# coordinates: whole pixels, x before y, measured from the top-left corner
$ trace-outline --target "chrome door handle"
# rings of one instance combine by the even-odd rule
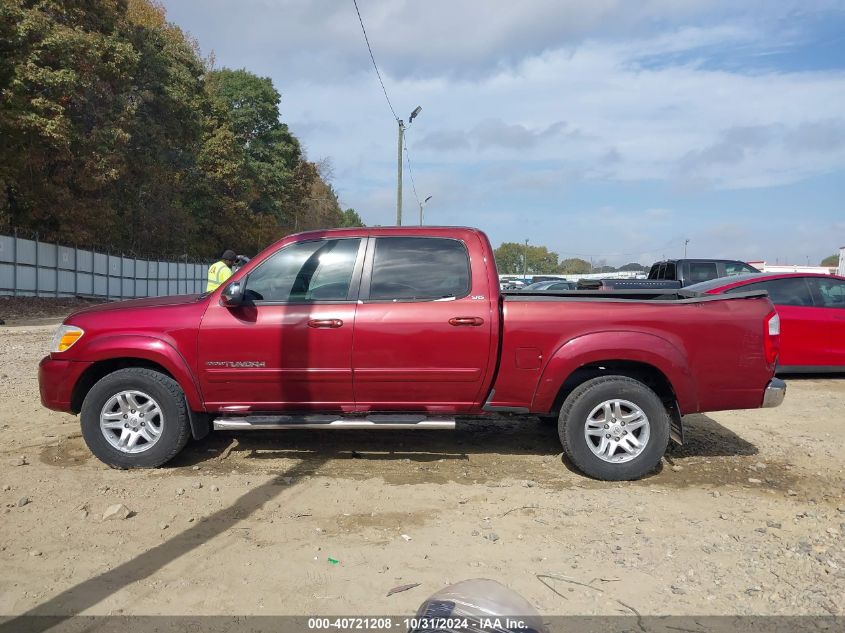
[[[308,321],[308,326],[312,328],[338,328],[342,327],[343,323],[342,319],[313,319]]]
[[[479,317],[454,317],[449,320],[449,324],[453,326],[479,326],[483,324],[484,320]]]

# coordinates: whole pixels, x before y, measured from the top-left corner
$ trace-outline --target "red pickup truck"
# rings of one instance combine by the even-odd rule
[[[455,416],[507,413],[556,417],[565,454],[582,472],[602,480],[638,479],[658,465],[670,439],[683,440],[682,416],[695,412],[777,406],[783,398],[786,384],[773,377],[778,353],[779,319],[765,291],[709,296],[674,290],[501,294],[491,246],[484,233],[467,227],[338,229],[290,235],[265,250],[214,292],[201,295],[148,298],[104,305],[72,314],[57,331],[51,353],[39,365],[42,404],[52,409],[81,414],[82,434],[91,451],[105,463],[116,468],[157,467],[176,456],[191,436],[200,439],[213,429],[354,428],[454,428]]]

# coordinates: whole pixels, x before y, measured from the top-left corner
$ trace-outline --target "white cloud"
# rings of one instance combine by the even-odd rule
[[[723,188],[783,184],[845,166],[845,145],[842,134],[841,104],[845,102],[845,73],[838,71],[810,73],[740,73],[680,66],[647,69],[630,67],[613,47],[590,41],[572,54],[558,50],[528,59],[517,68],[502,71],[482,81],[456,80],[394,81],[394,94],[402,94],[400,114],[421,102],[424,111],[408,133],[419,160],[451,163],[517,159],[515,151],[530,149],[530,159],[597,170],[603,177],[623,180],[654,179],[702,180]],[[343,151],[357,153],[375,142],[387,158],[393,135],[373,79],[366,74],[350,77],[340,116],[365,124],[344,127]],[[329,118],[345,88],[334,84],[290,92],[286,107],[295,117]],[[337,153],[337,134],[311,135],[312,143],[321,145],[320,153]],[[789,143],[768,139],[778,131]],[[375,125],[384,131],[373,135]]]
[[[807,24],[828,13],[841,17],[845,5],[829,0],[804,1],[650,0],[635,3],[622,0],[538,0],[529,4],[434,0],[426,2],[358,0],[375,53],[399,116],[405,119],[417,104],[424,108],[407,133],[419,195],[435,195],[427,213],[435,222],[456,221],[494,227],[503,235],[531,233],[558,251],[572,250],[569,239],[598,254],[637,249],[641,255],[672,240],[671,248],[682,248],[684,234],[697,228],[696,249],[733,250],[754,246],[749,238],[720,237],[704,230],[718,221],[694,217],[671,201],[651,200],[615,223],[605,220],[604,233],[597,238],[589,221],[605,203],[597,190],[607,185],[657,183],[697,200],[713,192],[735,192],[731,210],[744,219],[763,212],[744,203],[746,192],[798,183],[805,179],[845,171],[845,68],[814,71],[758,64],[744,67],[740,60],[782,52],[814,37]],[[335,184],[344,203],[359,209],[370,224],[391,224],[395,214],[396,129],[375,76],[351,2],[275,0],[169,0],[170,17],[198,37],[205,50],[215,49],[219,63],[272,76],[282,95],[282,113],[314,159],[331,155],[335,168]],[[781,227],[773,227],[758,243],[789,245]],[[413,196],[406,172],[405,209],[413,209]],[[659,236],[635,224],[664,225]],[[593,192],[590,200],[577,197],[579,187]],[[514,210],[501,211],[502,200],[513,201]],[[672,208],[673,214],[660,218],[663,208]]]

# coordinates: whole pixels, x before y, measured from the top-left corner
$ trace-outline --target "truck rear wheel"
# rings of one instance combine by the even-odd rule
[[[625,376],[604,376],[587,381],[577,387],[565,400],[559,417],[558,428],[565,455],[579,470],[592,477],[602,480],[631,480],[643,477],[658,466],[668,444],[670,432],[670,418],[661,399],[643,383]]]
[[[183,393],[177,382],[165,374],[146,368],[125,368],[107,375],[98,381],[86,395],[81,411],[81,428],[83,437],[91,452],[104,463],[114,468],[154,468],[167,462],[180,452],[189,439],[190,431],[187,407]]]

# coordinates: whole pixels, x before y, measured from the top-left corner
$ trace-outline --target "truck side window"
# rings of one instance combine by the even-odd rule
[[[675,262],[667,262],[666,267],[664,273],[663,279],[670,280],[676,280],[676,266]]]
[[[716,263],[710,262],[689,262],[690,279],[688,283],[693,284],[710,280],[718,277],[717,267]]]
[[[458,240],[441,238],[401,237],[378,237],[376,243],[369,299],[382,301],[411,300],[433,300],[447,298],[459,298],[467,295],[470,289],[469,258],[464,244]]]
[[[293,302],[327,300],[346,300],[361,239],[335,239],[310,241],[290,244],[276,252],[249,274],[246,284],[245,298],[255,301],[280,302]]]

